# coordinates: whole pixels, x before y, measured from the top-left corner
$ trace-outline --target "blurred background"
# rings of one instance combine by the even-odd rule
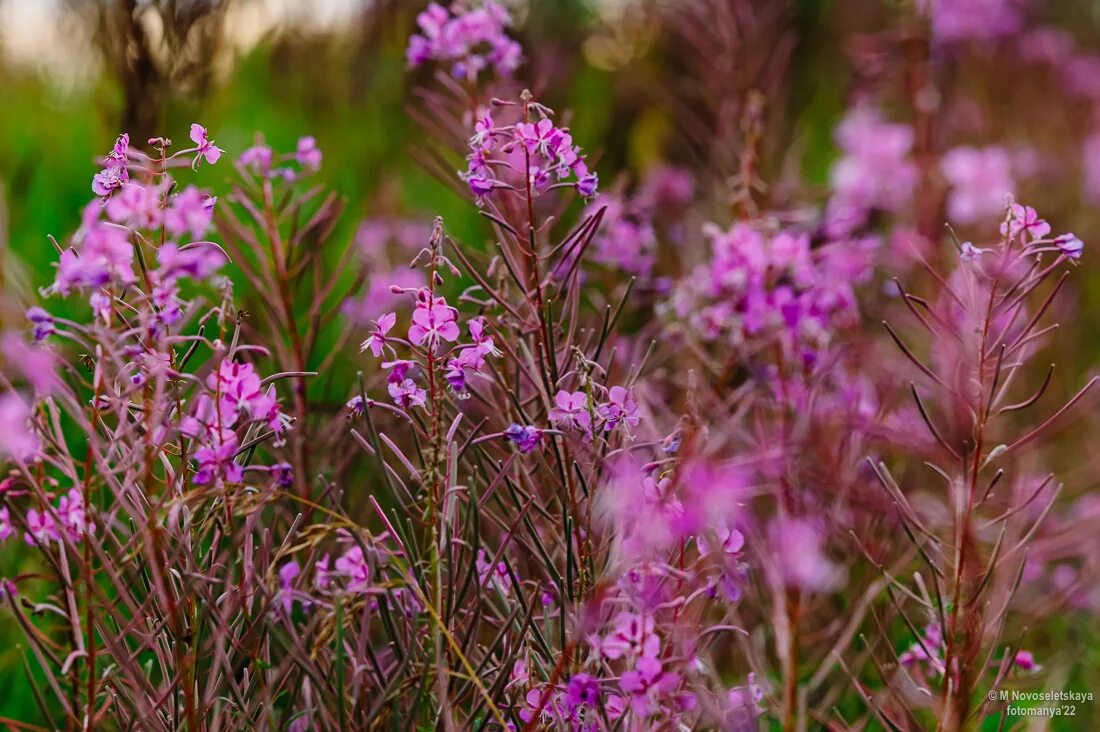
[[[849,107],[864,97],[875,98],[887,118],[915,125],[918,163],[960,144],[1000,145],[1008,155],[1018,198],[1038,208],[1058,232],[1072,230],[1086,242],[1085,271],[1076,279],[1075,311],[1067,314],[1075,336],[1058,343],[1075,373],[1087,372],[1100,354],[1100,269],[1093,258],[1100,243],[1100,117],[1100,2],[966,0],[965,4],[1005,7],[1005,27],[973,30],[945,52],[928,33],[923,4],[891,0],[519,0],[508,3],[527,58],[516,77],[544,102],[568,117],[574,137],[597,162],[603,187],[630,186],[656,166],[673,163],[699,171],[695,188],[706,217],[726,223],[740,212],[738,202],[718,193],[742,163],[745,146],[756,145],[755,174],[763,183],[760,204],[778,208],[824,201],[831,163],[839,156],[832,132]],[[0,0],[0,283],[6,304],[27,302],[53,278],[49,233],[62,240],[78,226],[96,161],[123,130],[137,143],[161,134],[184,142],[191,122],[203,123],[219,145],[235,156],[260,135],[277,150],[292,150],[301,135],[314,135],[325,156],[319,178],[345,198],[347,206],[332,239],[371,238],[417,240],[434,216],[442,215],[455,238],[480,246],[487,233],[475,207],[419,164],[423,133],[407,112],[419,104],[415,89],[430,81],[431,70],[406,68],[405,47],[423,3],[406,0]],[[0,717],[36,719],[13,627],[0,620]],[[1100,667],[1100,648],[1093,630],[1065,627],[1063,639],[1082,651],[1073,673],[1087,677]],[[1097,488],[1097,460],[1067,454],[1067,482],[1085,490]],[[942,237],[944,196],[915,217],[914,224],[928,238]],[[29,571],[30,554],[8,546],[0,555],[0,577]],[[217,191],[231,169],[207,165],[198,182]],[[354,379],[353,351],[336,362],[336,382]],[[22,309],[0,312],[4,328],[22,325]],[[1083,450],[1095,419],[1078,422]],[[334,412],[343,392],[332,392]]]

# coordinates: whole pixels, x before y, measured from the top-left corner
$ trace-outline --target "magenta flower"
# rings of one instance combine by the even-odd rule
[[[295,601],[294,580],[300,575],[300,565],[295,561],[289,561],[280,568],[278,574],[279,576],[280,588],[278,592],[278,599],[281,604],[283,612],[286,616],[290,615]]]
[[[195,485],[208,485],[217,480],[233,483],[240,483],[243,479],[243,467],[236,463],[234,459],[238,450],[238,443],[235,435],[229,434],[225,440],[219,440],[216,446],[205,446],[196,451],[194,456],[198,466],[193,479]]]
[[[112,151],[104,158],[104,168],[93,177],[92,189],[95,194],[105,199],[109,198],[116,191],[122,188],[129,181],[128,168],[128,156],[129,136],[124,133],[118,137]]]
[[[519,123],[515,125],[515,139],[523,144],[528,153],[542,155],[550,158],[550,144],[556,130],[551,119],[544,118],[534,123]]]
[[[638,659],[634,669],[624,672],[620,679],[620,687],[629,697],[631,706],[635,713],[642,716],[648,716],[656,712],[658,708],[657,696],[672,691],[679,684],[679,675],[663,671],[661,661],[654,657],[643,657]]]
[[[58,527],[66,532],[72,541],[78,541],[87,533],[94,533],[94,524],[86,518],[86,511],[83,497],[79,490],[73,488],[67,494],[60,497],[57,510],[60,523]]]
[[[248,148],[241,153],[239,157],[240,164],[248,168],[253,172],[260,175],[265,175],[269,174],[273,163],[274,154],[271,148],[265,145],[255,145]]]
[[[181,192],[170,199],[170,207],[165,213],[164,223],[168,232],[174,236],[179,236],[188,232],[193,239],[201,239],[208,231],[212,221],[215,199],[194,186],[189,186]]]
[[[9,509],[6,507],[0,507],[0,543],[5,542],[8,538],[14,534],[14,529],[10,521]]]
[[[553,423],[567,427],[571,427],[582,430],[587,433],[591,433],[591,416],[588,409],[588,401],[587,394],[583,391],[569,392],[561,390],[555,395],[555,406],[549,411],[548,419]]]
[[[503,435],[517,446],[522,454],[527,454],[532,452],[538,448],[541,442],[543,435],[542,431],[533,426],[522,426],[517,424],[513,424],[503,431]]]
[[[348,580],[347,588],[348,592],[359,592],[367,589],[370,579],[370,567],[364,556],[362,549],[357,545],[351,547],[347,552],[336,560],[334,569]]]
[[[408,335],[409,341],[415,345],[427,344],[429,348],[434,347],[440,340],[454,342],[460,334],[459,328],[456,322],[457,310],[447,305],[444,298],[436,298],[429,303],[429,294],[425,291],[421,291],[413,316]]]
[[[585,706],[595,709],[599,707],[600,689],[598,680],[585,673],[577,673],[571,677],[566,690],[566,702],[570,709]]]
[[[947,213],[953,221],[963,224],[970,224],[1003,212],[1006,198],[1011,193],[1014,186],[1008,153],[1004,148],[997,146],[982,148],[960,146],[948,151],[941,160],[941,166],[944,174],[953,189],[948,198]]]
[[[471,138],[469,142],[470,148],[476,151],[481,150],[492,150],[493,139],[496,132],[493,118],[490,111],[486,110],[478,119],[475,123],[475,133]]]
[[[210,164],[215,164],[220,158],[224,151],[215,145],[208,138],[208,134],[206,128],[197,123],[192,123],[190,130],[190,138],[196,145],[196,156],[192,167],[197,167],[200,161],[204,159]]]
[[[597,407],[597,412],[603,421],[604,431],[610,431],[624,422],[630,428],[636,427],[639,423],[638,407],[634,400],[630,391],[621,386],[614,386],[609,389],[607,402]]]
[[[298,140],[295,158],[298,163],[304,170],[312,172],[319,170],[322,160],[322,153],[318,146],[313,136],[305,136]]]
[[[1008,221],[1002,223],[1000,229],[1002,236],[1006,235],[1015,237],[1022,233],[1026,233],[1031,240],[1040,239],[1050,233],[1052,227],[1044,220],[1039,218],[1034,208],[1016,203],[1010,205],[1010,217]]]
[[[1041,670],[1042,666],[1036,663],[1033,655],[1030,651],[1024,650],[1020,650],[1015,654],[1014,663],[1016,667],[1024,671],[1032,672]]]
[[[485,586],[490,583],[505,596],[511,595],[512,585],[511,577],[503,560],[495,565],[490,564],[488,556],[484,549],[479,549],[476,562],[476,567],[480,585]]]
[[[29,425],[32,414],[30,408],[17,392],[9,391],[0,395],[0,457],[9,457],[20,460],[30,459],[39,450],[39,442]]]
[[[50,335],[54,334],[56,330],[53,317],[45,310],[38,306],[34,306],[27,310],[26,316],[33,326],[33,337],[35,341],[42,341]]]
[[[24,539],[28,545],[35,546],[44,546],[52,542],[59,542],[61,537],[53,517],[47,512],[42,512],[32,509],[27,512],[26,522],[27,528]]]
[[[601,639],[597,637],[594,644],[606,658],[613,660],[620,658],[656,658],[660,651],[660,639],[655,630],[654,618],[650,615],[643,616],[623,611],[615,617],[613,630]]]
[[[369,349],[376,358],[380,357],[386,344],[386,334],[392,329],[396,322],[396,314],[392,312],[381,315],[375,322],[375,327],[368,337],[361,345],[360,350],[363,351]]]
[[[405,379],[400,381],[390,381],[388,385],[388,390],[395,403],[405,409],[416,407],[424,407],[427,400],[427,392],[421,388],[411,379]]]
[[[1058,249],[1067,257],[1071,259],[1080,259],[1085,244],[1072,233],[1067,233],[1056,238],[1054,242]]]

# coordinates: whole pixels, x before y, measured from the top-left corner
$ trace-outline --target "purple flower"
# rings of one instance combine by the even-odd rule
[[[363,351],[369,349],[375,357],[380,357],[386,344],[386,335],[393,327],[396,322],[396,314],[392,312],[381,315],[375,322],[375,328],[368,337],[361,345],[360,350]]]
[[[14,529],[10,521],[9,509],[6,507],[0,507],[0,543],[5,542],[8,538],[14,534]]]
[[[942,157],[941,166],[944,174],[953,189],[948,198],[947,213],[952,220],[962,224],[976,223],[986,217],[995,216],[1004,210],[1006,198],[1014,187],[1009,156],[1004,148],[997,146],[982,148],[960,146],[950,150]]]
[[[445,298],[440,297],[433,300],[427,290],[421,290],[408,334],[410,342],[417,346],[426,343],[430,349],[440,341],[454,342],[460,334],[459,328],[456,322],[457,311],[446,304]]]
[[[595,709],[599,706],[600,692],[598,680],[585,673],[578,673],[573,675],[568,684],[566,691],[566,701],[570,708],[585,706]]]
[[[129,182],[122,187],[120,191],[110,197],[104,208],[109,219],[113,222],[139,228],[154,228],[159,225],[162,215],[160,203],[160,189],[152,186],[144,186],[135,182]]]
[[[29,426],[32,414],[30,408],[17,392],[9,391],[0,395],[0,457],[9,457],[19,460],[27,460],[32,458],[39,448],[39,441]]]
[[[345,406],[349,411],[349,417],[357,419],[362,418],[364,411],[364,400],[362,396],[358,395],[348,401]]]
[[[388,390],[395,403],[405,409],[413,407],[424,407],[427,399],[427,393],[421,388],[410,377],[399,381],[390,381],[388,385]]]
[[[280,462],[269,467],[270,473],[274,480],[276,485],[281,488],[290,488],[293,484],[293,467],[290,463],[284,462]]]
[[[576,189],[579,195],[586,198],[592,198],[596,193],[598,189],[598,175],[595,173],[587,173],[579,178],[575,184]]]
[[[165,213],[164,226],[172,236],[179,236],[188,232],[193,239],[200,239],[206,234],[210,227],[212,218],[215,199],[194,186],[189,186],[181,192],[171,198],[169,208]]]
[[[613,660],[621,658],[656,658],[660,651],[660,639],[655,630],[654,618],[650,615],[643,616],[623,611],[615,617],[613,630],[602,638],[596,637],[591,641],[606,658]]]
[[[322,152],[317,146],[315,138],[311,136],[305,136],[298,140],[295,156],[297,162],[306,171],[315,171],[319,169],[322,161]]]
[[[588,409],[588,397],[584,391],[569,392],[562,390],[555,395],[555,406],[549,411],[548,418],[554,424],[580,429],[587,433],[591,433],[591,416]]]
[[[506,596],[511,595],[512,583],[506,564],[502,561],[492,565],[484,549],[479,549],[476,564],[480,585],[485,586],[490,583],[501,593]]]
[[[349,592],[356,592],[366,590],[370,580],[370,567],[361,548],[357,545],[351,547],[347,552],[336,560],[334,569],[348,580],[347,588]]]
[[[190,139],[195,143],[197,147],[195,151],[197,153],[192,167],[197,167],[200,161],[204,159],[210,164],[215,164],[220,158],[224,151],[215,145],[208,138],[208,134],[206,128],[197,123],[192,123],[190,130]]]
[[[279,576],[280,588],[278,592],[278,599],[281,604],[283,612],[286,616],[290,616],[295,599],[294,580],[300,575],[300,567],[298,563],[292,560],[284,564],[278,571]]]
[[[128,156],[129,136],[124,133],[118,137],[112,151],[104,158],[104,168],[93,176],[92,189],[95,194],[105,199],[109,198],[116,191],[121,189],[129,181],[128,168]]]
[[[26,522],[27,528],[24,539],[28,545],[35,546],[44,546],[52,542],[58,542],[62,539],[53,518],[48,512],[42,512],[32,509],[27,512]]]
[[[505,437],[513,442],[523,454],[529,454],[538,448],[541,442],[543,435],[542,431],[533,426],[522,426],[518,424],[511,424],[503,433]]]
[[[39,306],[34,306],[27,310],[26,316],[33,325],[33,337],[35,341],[42,341],[50,335],[56,332],[53,316]]]
[[[160,266],[157,272],[160,280],[165,283],[170,283],[183,276],[199,280],[205,279],[222,267],[226,262],[226,258],[216,246],[200,244],[192,245],[182,250],[175,244],[167,242],[158,249],[157,258]]]
[[[255,145],[242,152],[239,158],[240,163],[254,172],[261,175],[266,175],[270,172],[273,162],[274,155],[272,149],[265,145]]]
[[[886,123],[876,109],[858,105],[849,112],[835,130],[835,138],[843,154],[829,172],[833,193],[826,211],[826,226],[832,236],[843,236],[863,224],[871,210],[899,211],[908,205],[917,181],[917,169],[909,159],[914,137],[913,129],[906,125]]]
[[[405,56],[410,67],[415,67],[431,59],[452,62],[451,71],[453,76],[474,81],[482,70],[492,65],[499,76],[508,77],[522,61],[522,48],[505,34],[505,28],[512,22],[508,12],[494,0],[488,0],[479,7],[469,7],[456,2],[450,11],[434,2],[416,17],[420,33],[411,35]]]
[[[1072,233],[1067,233],[1056,238],[1054,243],[1065,256],[1071,259],[1080,259],[1084,245],[1085,244]]]
[[[597,411],[603,422],[605,431],[610,431],[624,422],[630,428],[636,427],[639,423],[638,407],[634,400],[630,391],[621,386],[614,386],[609,389],[607,402],[598,406]]]
[[[1014,660],[1014,665],[1024,671],[1040,671],[1042,667],[1036,663],[1033,654],[1029,651],[1025,650],[1021,650],[1016,653]]]
[[[240,483],[243,479],[243,467],[234,461],[238,448],[238,444],[235,435],[230,434],[226,439],[218,441],[215,446],[205,446],[196,451],[194,456],[198,466],[193,479],[195,485],[208,485],[218,480],[230,483]]]
[[[1014,203],[1010,207],[1010,216],[1008,221],[1002,223],[1000,229],[1002,236],[1007,236],[1015,237],[1022,233],[1026,233],[1031,240],[1040,239],[1050,233],[1052,227],[1044,220],[1039,218],[1034,208]]]
[[[620,688],[629,696],[631,705],[635,713],[642,716],[648,716],[657,710],[658,705],[655,697],[673,690],[679,684],[679,675],[663,671],[661,660],[653,657],[643,657],[638,659],[634,669],[623,673],[620,679]]]

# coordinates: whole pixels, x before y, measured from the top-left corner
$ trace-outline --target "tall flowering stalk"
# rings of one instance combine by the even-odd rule
[[[873,466],[928,568],[916,575],[916,590],[896,583],[924,617],[913,621],[900,606],[898,610],[910,628],[928,626],[900,662],[920,683],[937,685],[934,707],[938,729],[959,730],[987,711],[990,703],[982,690],[997,687],[1016,666],[1030,670],[1033,664],[1019,653],[1019,641],[1004,647],[1001,640],[1027,558],[1028,544],[1057,500],[1061,487],[1051,480],[1025,480],[1026,501],[1013,489],[1011,473],[1024,449],[1053,429],[1096,383],[1096,376],[1034,427],[1013,433],[1010,418],[1038,404],[1052,381],[1053,364],[1037,387],[1021,388],[1019,382],[1056,326],[1044,322],[1053,302],[1083,252],[1082,242],[1071,234],[1050,236],[1051,227],[1029,207],[1012,203],[1001,227],[1001,240],[987,249],[963,241],[954,271],[946,279],[932,271],[941,291],[934,302],[903,291],[900,296],[932,339],[931,362],[923,361],[888,323],[887,332],[920,373],[911,393],[930,435],[935,439],[943,462],[927,464],[942,484],[950,521],[942,527],[930,524],[908,500],[884,463]]]

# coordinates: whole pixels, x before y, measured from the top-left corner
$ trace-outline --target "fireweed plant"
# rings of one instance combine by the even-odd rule
[[[1000,710],[984,693],[1041,671],[1042,664],[1009,629],[1033,541],[1061,492],[1052,474],[1036,476],[1036,445],[1093,386],[1094,380],[1030,428],[1017,419],[1042,402],[1054,367],[1028,386],[1040,348],[1052,339],[1051,306],[1084,248],[1073,234],[1055,236],[1034,210],[970,185],[975,168],[998,169],[996,151],[960,150],[942,165],[958,195],[948,210],[964,223],[1004,214],[999,239],[959,243],[933,267],[921,248],[897,257],[920,178],[911,129],[859,104],[841,122],[829,200],[819,209],[768,211],[757,206],[754,150],[745,151],[729,199],[740,214],[693,229],[694,174],[668,165],[605,187],[563,118],[509,81],[524,61],[506,10],[492,1],[428,7],[408,45],[408,65],[435,69],[412,112],[434,141],[423,162],[479,210],[494,234],[488,251],[450,238],[444,221],[367,220],[347,247],[328,257],[341,199],[309,181],[324,157],[311,136],[282,154],[260,141],[238,154],[224,152],[197,123],[183,148],[162,137],[137,146],[122,134],[92,179],[93,198],[58,257],[55,279],[28,313],[27,332],[4,335],[0,409],[0,540],[33,551],[38,571],[3,581],[1,600],[25,636],[24,661],[41,714],[53,728],[580,730],[756,729],[762,716],[789,728],[963,729]],[[360,373],[337,416],[306,388],[354,333],[361,333]],[[221,196],[186,183],[188,169],[231,163],[235,172]],[[244,312],[230,277],[239,274],[263,312]],[[336,313],[347,316],[330,353],[318,345]],[[82,319],[50,314],[50,298],[71,298]],[[760,137],[760,106],[746,106],[746,137]],[[862,327],[877,307],[890,318],[875,334]]]

